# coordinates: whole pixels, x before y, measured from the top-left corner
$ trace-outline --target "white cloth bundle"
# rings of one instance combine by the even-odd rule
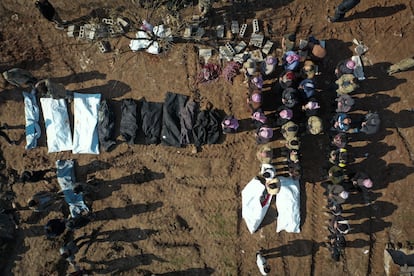
[[[74,124],[73,151],[74,154],[80,153],[99,154],[99,142],[97,129],[98,117],[98,113],[101,94],[88,94],[74,93]]]
[[[272,196],[270,195],[266,203],[262,208],[260,201],[260,199],[263,194],[265,187],[258,179],[254,178],[245,186],[242,192],[242,216],[246,223],[250,233],[254,233],[258,228],[263,220],[267,212],[271,202]]]
[[[278,213],[277,223],[277,227],[276,232],[279,232],[283,230],[293,233],[300,233],[300,192],[299,181],[294,179],[290,177],[284,177],[278,176],[281,186],[279,191],[276,197],[276,205]]]
[[[63,151],[72,150],[72,137],[67,109],[66,101],[64,99],[42,98],[40,100],[45,124],[46,130],[48,149],[48,153],[54,152],[58,152]]]

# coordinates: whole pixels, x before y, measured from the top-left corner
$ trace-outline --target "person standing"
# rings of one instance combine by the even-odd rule
[[[353,75],[354,74],[354,70],[356,66],[356,63],[351,59],[353,58],[348,58],[350,59],[346,59],[339,62],[335,68],[335,70],[334,72],[337,78],[339,79],[342,75],[347,74]]]
[[[256,254],[256,263],[261,274],[262,275],[267,276],[270,271],[270,267],[267,263],[267,262],[266,258],[262,256],[262,252],[261,251],[257,251]]]
[[[343,0],[337,7],[335,10],[335,13],[333,17],[328,16],[328,20],[332,23],[341,21],[344,18],[345,14],[353,8],[360,3],[360,0]]]
[[[59,249],[60,256],[66,260],[69,264],[77,270],[78,270],[76,264],[75,259],[75,255],[79,250],[78,246],[76,245],[75,241],[70,241],[66,243]]]
[[[393,75],[391,74],[397,73],[403,71],[409,70],[410,68],[414,67],[414,56],[402,60],[396,63],[391,65],[387,70],[388,75]]]
[[[46,191],[40,191],[31,197],[31,198],[28,202],[28,207],[34,211],[35,212],[44,212],[49,211],[55,202],[56,202],[57,198],[53,193]]]
[[[37,8],[40,12],[47,20],[55,23],[56,24],[55,28],[63,30],[66,23],[66,21],[62,20],[51,3],[47,0],[39,0],[35,2],[36,9]]]
[[[46,236],[48,239],[52,239],[58,237],[64,233],[66,229],[66,223],[64,219],[55,218],[48,221],[44,228],[45,228]]]
[[[255,134],[257,144],[265,144],[271,141],[271,140],[273,136],[273,129],[265,125],[264,125],[257,129],[257,130]]]
[[[256,154],[257,159],[258,159],[261,164],[271,164],[273,157],[273,149],[266,145],[260,147]]]
[[[358,191],[362,192],[363,200],[366,205],[370,205],[371,203],[370,194],[370,190],[373,186],[373,182],[369,175],[363,171],[359,171],[355,173],[355,174],[351,179],[352,184]]]
[[[73,92],[71,91],[66,90],[66,89],[63,84],[53,82],[49,79],[39,80],[35,85],[35,88],[37,92],[40,96],[51,97],[54,99],[66,99],[70,102],[73,98]]]
[[[328,202],[333,201],[334,201],[339,204],[343,204],[349,196],[349,194],[348,192],[344,190],[343,186],[339,185],[328,185],[327,189],[328,195]]]
[[[221,124],[223,132],[223,134],[234,133],[236,133],[238,128],[239,128],[239,123],[237,119],[232,115],[230,115],[225,117]]]
[[[13,68],[9,70],[2,73],[3,76],[5,80],[14,85],[18,87],[24,87],[28,85],[32,87],[33,87],[37,80],[30,72],[24,69],[18,68]]]

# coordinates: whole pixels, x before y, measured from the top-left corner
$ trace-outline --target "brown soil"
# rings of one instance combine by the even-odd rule
[[[326,200],[320,182],[324,175],[322,166],[326,160],[325,149],[329,142],[328,135],[304,137],[302,151],[303,176],[301,185],[302,229],[301,234],[276,233],[274,202],[258,233],[250,234],[241,217],[241,190],[258,172],[259,164],[255,157],[257,147],[252,130],[226,136],[218,145],[203,146],[200,152],[193,154],[191,148],[175,148],[158,145],[128,145],[120,142],[112,152],[95,155],[73,155],[69,152],[48,154],[44,134],[37,149],[25,151],[24,144],[9,146],[1,139],[1,149],[5,164],[4,174],[13,169],[19,171],[52,168],[58,159],[77,159],[77,178],[84,181],[93,177],[100,180],[98,192],[92,206],[97,219],[74,233],[75,238],[85,234],[91,242],[77,253],[77,263],[96,274],[139,275],[154,273],[164,275],[258,275],[254,253],[262,247],[266,250],[273,275],[383,275],[383,250],[387,242],[413,241],[414,215],[413,200],[414,117],[413,70],[387,76],[386,67],[414,53],[413,3],[409,0],[363,1],[348,14],[344,22],[332,24],[327,22],[326,15],[333,13],[335,3],[322,1],[254,1],[254,5],[230,7],[221,3],[214,3],[216,16],[208,24],[213,27],[225,12],[241,22],[258,18],[272,25],[271,38],[278,48],[282,34],[297,29],[297,38],[305,38],[311,34],[326,41],[328,55],[318,82],[326,119],[330,118],[334,96],[329,84],[334,80],[333,69],[337,62],[353,54],[352,38],[360,39],[370,48],[364,58],[366,79],[354,96],[358,98],[356,114],[376,109],[381,115],[383,124],[380,132],[373,136],[352,136],[350,152],[357,158],[351,168],[363,168],[371,174],[375,182],[373,192],[374,204],[365,207],[359,194],[353,194],[344,208],[354,230],[346,236],[348,243],[344,257],[337,263],[331,261],[329,251],[323,246],[328,232],[323,208]],[[160,102],[167,91],[190,95],[195,88],[193,84],[199,66],[196,45],[189,43],[176,43],[171,50],[158,57],[141,52],[133,53],[128,48],[129,39],[122,37],[109,40],[114,50],[104,55],[97,50],[96,44],[70,38],[41,17],[30,1],[4,0],[0,4],[0,72],[15,67],[28,69],[38,78],[53,78],[72,90],[85,93],[102,93],[103,98],[117,100],[129,98]],[[35,215],[25,208],[27,200],[37,191],[58,189],[55,175],[51,173],[52,183],[44,181],[32,184],[15,183],[12,187],[19,209],[20,222],[15,244],[1,262],[4,275],[64,275],[72,269],[59,259],[58,249],[62,241],[46,241],[42,227],[49,219],[63,216],[58,210],[44,215]],[[245,88],[240,75],[232,86],[222,80],[197,87],[201,96],[221,110],[234,113],[238,118],[245,119],[249,117],[244,105]],[[138,8],[130,1],[104,1],[56,1],[54,3],[62,18],[70,20],[89,14],[93,9],[125,7],[124,15],[136,21],[145,17],[146,11]],[[24,116],[21,90],[4,83],[0,96],[0,121],[11,126],[24,125]],[[14,140],[24,133],[24,129],[12,129],[7,131]],[[195,7],[184,10],[187,15],[199,12]],[[272,147],[281,148],[281,142],[274,141]],[[115,113],[120,114],[119,103]]]

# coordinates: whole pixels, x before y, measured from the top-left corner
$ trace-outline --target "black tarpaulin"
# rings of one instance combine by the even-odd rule
[[[115,127],[115,123],[114,114],[105,99],[100,104],[98,112],[98,132],[99,142],[101,147],[104,151],[108,151],[116,144],[114,136]]]
[[[160,143],[160,138],[162,125],[163,103],[149,102],[142,100],[141,111],[142,126],[142,130],[145,136],[145,144],[156,144]]]
[[[184,95],[176,94],[171,92],[167,92],[163,108],[163,118],[161,134],[161,143],[165,145],[177,147],[181,147],[181,132],[180,115],[181,111],[184,107],[189,97]]]
[[[121,114],[120,133],[125,140],[128,144],[134,144],[138,127],[137,122],[138,124],[137,117],[137,106],[136,102],[132,99],[125,99],[123,100],[122,101],[121,110]]]
[[[220,126],[221,119],[219,114],[217,110],[213,109],[214,110],[204,110],[199,112],[193,129],[194,141],[195,146],[199,147],[205,144],[213,144],[217,142],[220,136],[221,130],[221,124]]]

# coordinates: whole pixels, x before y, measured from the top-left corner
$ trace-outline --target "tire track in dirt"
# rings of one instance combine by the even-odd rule
[[[407,139],[400,129],[401,128],[397,128],[399,127],[395,128],[398,135],[401,139],[403,142],[405,148],[406,148],[410,162],[414,165],[414,151],[412,147]]]
[[[326,211],[327,198],[324,194],[324,188],[319,182],[326,177],[325,172],[321,168],[325,162],[324,145],[329,143],[326,135],[316,137],[310,137],[302,140],[301,148],[307,150],[302,153],[301,163],[302,167],[301,191],[301,213],[303,217],[301,219],[302,235],[311,237],[309,241],[310,245],[309,264],[308,270],[309,275],[323,275],[327,272],[323,268],[331,266],[327,262],[326,256],[330,253],[322,245],[326,240],[329,234],[327,226],[328,218]]]
[[[159,212],[148,212],[139,216],[143,223],[151,225],[157,225],[158,234],[150,238],[154,244],[155,250],[168,259],[174,258],[172,254],[162,252],[163,248],[169,250],[184,251],[184,256],[188,250],[195,250],[195,244],[199,246],[197,258],[203,260],[203,249],[212,244],[216,246],[217,251],[224,246],[237,253],[239,244],[233,239],[237,238],[238,221],[241,216],[239,205],[239,200],[235,200],[240,193],[239,183],[241,177],[237,172],[252,166],[245,152],[234,151],[239,147],[252,149],[255,145],[250,135],[243,134],[236,136],[229,136],[224,143],[215,145],[205,145],[209,149],[195,154],[190,152],[188,148],[175,148],[159,145],[135,145],[129,146],[127,151],[119,152],[110,162],[121,168],[135,168],[139,166],[145,166],[149,168],[155,162],[165,168],[164,173],[181,172],[176,177],[168,180],[162,185],[156,184],[161,193],[175,195],[170,201],[164,203]],[[224,253],[217,255],[217,263],[207,265],[215,267],[221,272],[228,271],[228,274],[234,274],[240,264],[236,257],[228,257]],[[181,216],[185,221],[189,230],[183,230],[175,217]],[[219,159],[226,165],[224,169],[214,168],[214,159]],[[202,166],[203,175],[197,174],[191,170],[191,166]],[[230,268],[223,264],[222,259],[231,264]],[[196,240],[202,236],[204,240]],[[237,152],[233,156],[230,152]]]
[[[287,276],[291,275],[289,267],[289,264],[286,249],[287,251],[287,246],[283,246],[287,244],[288,244],[288,239],[287,241],[286,233],[282,232],[280,232],[279,235],[280,244],[277,246],[280,246],[282,250],[281,249],[280,255],[282,264],[283,272],[284,270],[284,275]]]
[[[185,247],[193,249],[197,252],[197,258],[201,258],[200,247],[197,243],[181,242],[177,242],[175,241],[171,243],[167,242],[163,242],[155,241],[155,246],[162,248],[160,249],[169,248],[174,248]],[[181,233],[176,233],[179,234]]]
[[[384,265],[382,261],[379,262],[378,260],[383,260],[384,245],[377,244],[377,240],[381,240],[383,241],[387,239],[386,234],[378,233],[381,237],[377,239],[377,234],[375,230],[375,224],[378,223],[377,218],[381,218],[381,214],[376,207],[375,203],[365,207],[369,209],[369,247],[368,258],[367,271],[366,275],[376,275],[384,270],[378,269]],[[389,234],[394,230],[391,227]]]
[[[370,239],[369,240],[370,245],[369,246],[369,254],[368,259],[367,272],[366,274],[367,276],[372,275],[373,268],[378,267],[376,263],[375,265],[375,260],[374,256],[377,252],[376,247],[377,249],[376,242],[376,238],[374,233],[371,233],[369,236]],[[370,228],[372,228],[371,226],[372,222],[370,222]]]
[[[231,191],[233,191],[233,187],[229,186],[227,182],[229,178],[228,179],[228,175],[215,175],[213,176],[184,176],[180,178],[176,178],[176,183],[188,187],[193,187],[197,188],[201,190],[205,190],[206,188],[219,189],[227,189]]]
[[[347,251],[345,247],[341,255],[342,270],[345,274],[346,275],[351,275],[350,270],[349,272],[348,265],[346,251]]]
[[[206,263],[203,259],[203,253],[202,248],[205,248],[209,242],[213,242],[210,237],[215,233],[214,225],[205,221],[219,211],[220,205],[226,205],[231,206],[232,202],[232,198],[227,199],[225,203],[220,202],[220,198],[224,199],[226,197],[220,197],[215,200],[205,202],[205,200],[197,200],[197,198],[201,198],[200,191],[197,187],[180,186],[174,185],[174,181],[171,181],[167,192],[175,195],[170,202],[166,203],[169,207],[165,208],[167,212],[161,217],[156,215],[148,219],[151,224],[155,223],[160,226],[159,233],[154,239],[155,247],[159,248],[161,255],[173,261],[187,255],[192,251],[197,251],[191,257],[189,261],[195,262],[194,258],[199,262]],[[183,196],[187,198],[193,198],[191,206],[187,206],[188,200],[182,200]],[[234,211],[230,212],[221,212],[224,217],[233,215]],[[182,213],[184,207],[186,215],[190,213],[193,215],[185,217]],[[174,250],[181,253],[175,256],[170,250]],[[198,241],[196,237],[205,237],[204,240]],[[204,180],[205,184],[208,181]]]
[[[163,207],[165,212],[163,216],[155,215],[149,217],[148,221],[160,226],[159,232],[153,242],[161,255],[172,262],[177,260],[181,256],[185,256],[196,249],[197,253],[188,260],[194,262],[194,258],[199,262],[203,262],[205,267],[207,262],[203,260],[204,249],[210,244],[220,244],[229,248],[234,248],[235,226],[237,207],[237,201],[234,200],[234,192],[229,185],[228,175],[222,173],[217,175],[204,176],[194,175],[190,173],[183,176],[170,179],[167,184],[162,187],[164,193],[175,195]],[[171,154],[165,154],[162,164],[170,163],[171,166],[182,167],[187,173],[186,164],[180,163],[193,163],[199,160],[213,162],[206,157],[197,157],[193,154],[187,156],[176,158],[176,149],[172,151],[166,148]],[[213,266],[223,271],[229,270],[219,262],[226,257],[219,254],[216,263],[208,263],[209,266]],[[171,250],[175,250],[180,255],[172,254]],[[148,154],[157,155],[157,151]],[[228,221],[224,218],[235,218]],[[203,240],[198,240],[198,237],[203,237]],[[133,159],[128,161],[133,164]],[[141,157],[144,152],[140,152]]]
[[[190,47],[187,43],[183,49],[182,54],[182,62],[184,65],[186,76],[187,83],[187,87],[188,87],[190,91],[193,91],[193,86],[191,83],[190,78],[191,80],[190,76],[189,61],[188,63],[189,57],[189,47]]]
[[[182,157],[202,158],[209,159],[231,157],[232,155],[228,149],[238,146],[239,141],[226,142],[221,144],[214,144],[214,151],[201,151],[197,153],[193,153],[187,148],[175,148],[167,146],[161,145],[152,146],[144,145],[133,145],[133,153],[139,153],[140,155],[155,156],[166,155],[170,158],[176,160],[176,155],[178,154]],[[205,147],[212,147],[212,145],[205,145]]]
[[[244,243],[243,235],[241,229],[243,222],[242,215],[241,196],[241,192],[245,184],[241,182],[244,179],[249,178],[244,174],[248,173],[247,168],[252,168],[252,160],[247,157],[247,152],[255,147],[255,143],[251,139],[250,135],[239,135],[238,140],[234,139],[231,143],[235,143],[238,147],[245,149],[245,152],[235,151],[236,154],[233,155],[233,163],[230,170],[230,176],[233,176],[228,180],[235,184],[233,188],[234,197],[240,200],[235,200],[236,212],[232,214],[236,217],[235,227],[236,231],[235,236],[236,237],[235,244],[236,266],[237,275],[243,275],[244,269],[243,259],[244,249],[245,248]]]
[[[321,224],[322,226],[325,222],[318,221],[318,216],[314,214],[322,213],[320,206],[324,199],[318,194],[321,194],[316,187],[315,183],[303,183],[300,185],[305,187],[301,190],[301,194],[305,193],[308,201],[311,203],[309,207],[306,211],[307,214],[311,214],[310,223],[311,228],[310,231],[315,234],[319,233],[321,232],[317,230]],[[316,254],[319,247],[318,246],[315,240],[323,240],[324,238],[320,235],[312,237],[312,249],[310,271],[310,275],[315,275],[315,271],[316,263],[321,263],[321,261],[316,262]]]

